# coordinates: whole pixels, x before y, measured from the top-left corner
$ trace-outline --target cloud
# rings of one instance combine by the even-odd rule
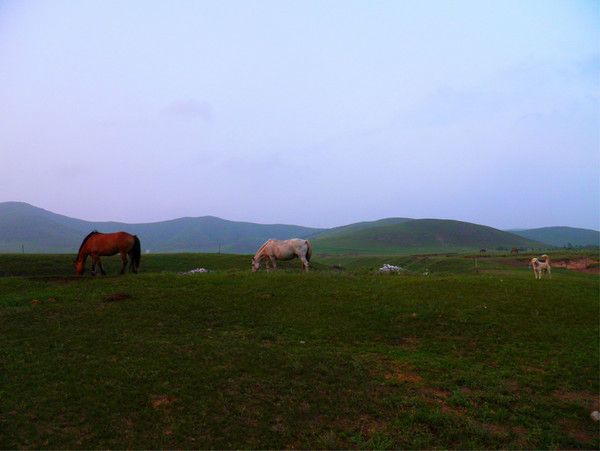
[[[176,119],[191,120],[198,119],[207,122],[211,122],[213,118],[211,105],[207,102],[200,101],[190,99],[184,100],[174,101],[161,110],[161,113],[168,116]]]

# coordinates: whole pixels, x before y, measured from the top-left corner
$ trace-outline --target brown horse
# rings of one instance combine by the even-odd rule
[[[95,275],[95,268],[97,263],[102,275],[106,275],[100,260],[100,256],[111,256],[119,253],[121,256],[122,266],[119,274],[123,274],[128,263],[127,254],[130,258],[130,270],[137,274],[141,258],[141,246],[138,237],[125,232],[120,232],[104,234],[95,230],[85,237],[80,247],[75,263],[75,268],[77,275],[83,275],[85,268],[85,262],[89,254],[92,258],[92,275]]]

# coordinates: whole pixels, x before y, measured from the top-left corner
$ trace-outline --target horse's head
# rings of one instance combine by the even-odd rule
[[[260,260],[255,257],[253,257],[252,260],[251,265],[252,263],[252,272],[257,272],[260,267]]]
[[[83,275],[85,268],[85,261],[82,259],[77,259],[74,261],[74,265],[76,273],[79,276]]]

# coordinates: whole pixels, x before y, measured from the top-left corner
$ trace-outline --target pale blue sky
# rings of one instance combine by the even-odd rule
[[[82,219],[142,222],[210,214],[233,220],[327,226],[394,216],[460,219],[502,228],[565,225],[598,228],[600,215],[600,2],[596,1],[265,1],[72,1],[0,1],[0,201],[18,200]]]

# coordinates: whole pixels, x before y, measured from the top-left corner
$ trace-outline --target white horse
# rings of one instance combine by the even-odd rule
[[[535,278],[541,280],[543,272],[546,272],[549,278],[551,278],[551,269],[550,258],[545,254],[540,257],[544,260],[543,261],[535,257],[530,260],[530,264],[533,269]]]
[[[269,270],[269,261],[272,265],[274,270],[277,268],[276,260],[290,260],[299,257],[302,263],[302,267],[305,271],[309,271],[309,263],[312,253],[312,244],[307,240],[294,238],[287,240],[278,240],[270,239],[261,246],[255,255],[252,260],[252,271],[255,272],[260,268],[260,264],[263,259],[266,259],[265,267]]]

